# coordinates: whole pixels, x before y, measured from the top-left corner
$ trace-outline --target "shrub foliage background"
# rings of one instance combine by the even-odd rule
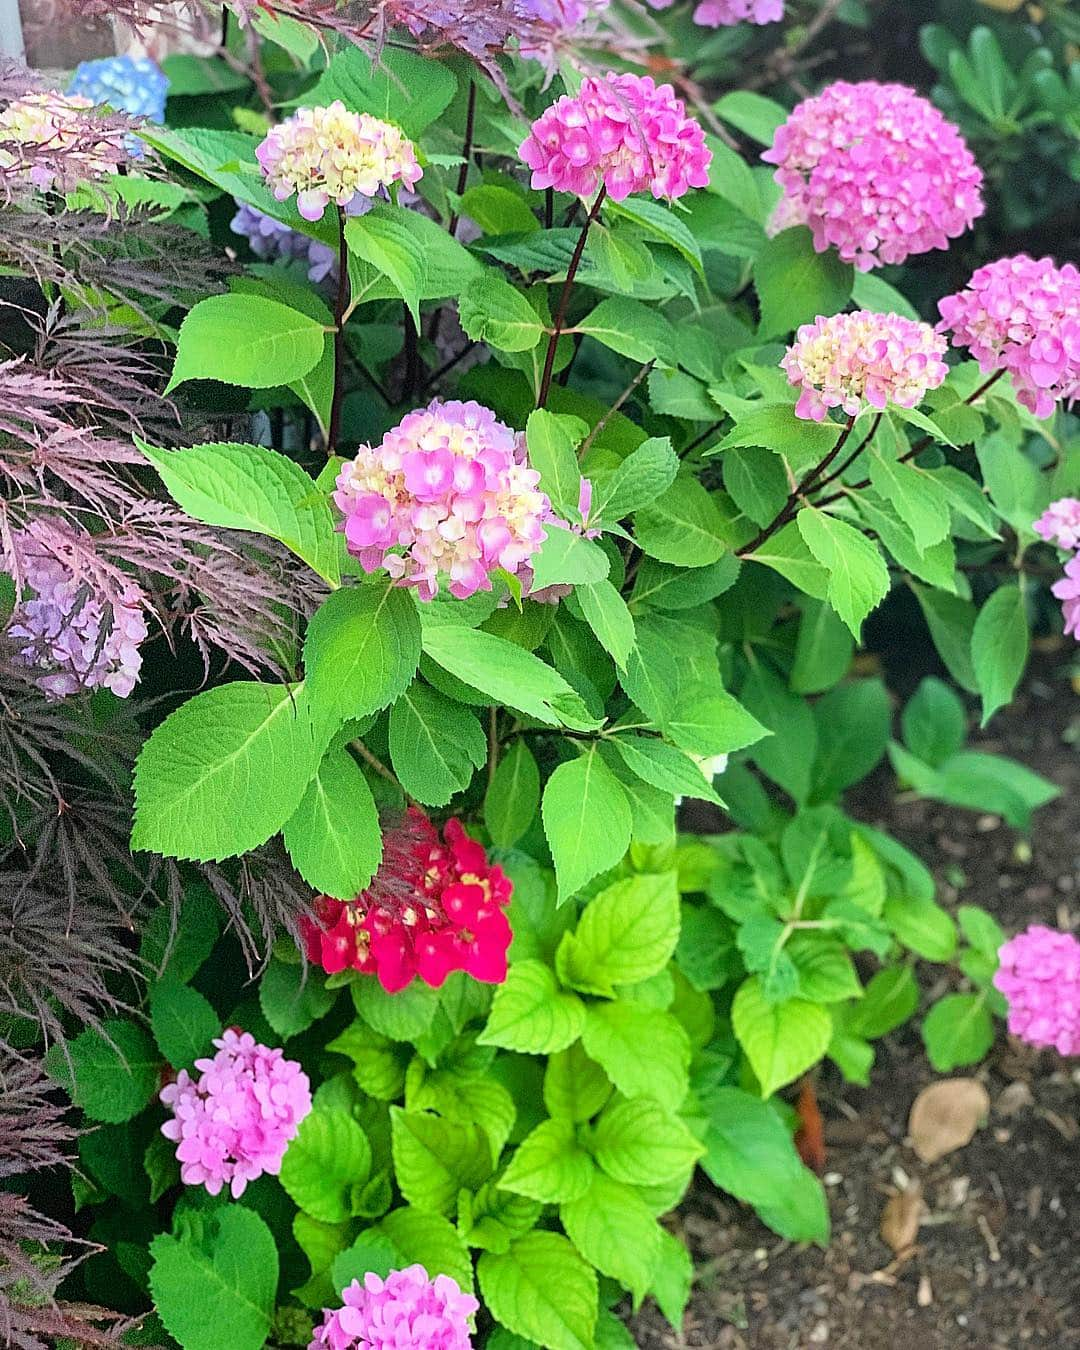
[[[987,217],[949,250],[865,273],[814,247],[808,228],[768,229],[779,192],[761,155],[809,78],[823,20],[839,51],[858,53],[886,16],[851,1],[791,6],[785,27],[695,29],[690,12],[611,11],[588,40],[529,61],[476,34],[502,10],[375,43],[367,20],[332,4],[208,7],[226,38],[218,55],[170,57],[167,120],[136,127],[150,153],[123,172],[16,194],[6,210],[0,445],[3,534],[61,514],[87,532],[100,565],[142,594],[151,632],[139,691],[48,700],[5,642],[0,983],[3,1081],[0,1214],[0,1326],[18,1346],[64,1336],[199,1350],[301,1344],[351,1279],[419,1262],[481,1298],[476,1342],[498,1350],[583,1350],[632,1344],[612,1309],[651,1296],[678,1327],[693,1278],[689,1255],[663,1223],[698,1169],[793,1241],[829,1240],[822,1185],[798,1158],[785,1090],[826,1059],[851,1082],[868,1082],[876,1040],[916,1015],[932,1065],[945,1072],[984,1056],[1005,1003],[991,985],[1004,933],[977,907],[947,914],[920,859],[845,811],[845,794],[878,771],[917,793],[1028,825],[1054,787],[1016,763],[967,749],[969,694],[987,720],[1010,699],[1026,667],[1030,629],[1059,622],[1043,581],[1055,556],[1031,526],[1052,501],[1080,492],[1075,419],[1036,419],[1011,388],[953,352],[948,377],[917,407],[805,421],[781,361],[797,327],[854,307],[924,318],[982,262],[1053,237],[1077,199],[1076,19],[1052,5],[1040,25],[973,4],[924,6],[921,40],[940,107],[959,124],[986,175]],[[349,555],[331,494],[345,458],[436,396],[477,401],[526,437],[528,461],[566,529],[550,527],[527,580],[503,568],[489,591],[424,600]],[[379,870],[385,832],[408,804],[461,820],[511,879],[509,972],[494,988],[462,973],[388,994],[371,974],[308,965],[301,930],[317,896],[353,902]],[[713,154],[708,186],[670,204],[532,191],[517,151],[532,120],[589,70],[626,69],[638,33],[669,55]],[[181,1183],[158,1091],[236,1026],[302,1064],[315,1099],[280,1167],[234,1199]],[[333,101],[396,125],[415,144],[423,178],[364,214],[307,220],[262,181],[255,153],[274,116]],[[903,704],[855,654],[878,607],[886,617],[916,609],[950,679],[926,678]],[[239,204],[295,231],[288,255],[246,245],[228,226]],[[956,967],[955,993],[923,1006],[921,963]],[[64,1224],[95,1245],[77,1270],[60,1260]],[[71,1179],[51,1169],[70,1146],[80,1128]]]

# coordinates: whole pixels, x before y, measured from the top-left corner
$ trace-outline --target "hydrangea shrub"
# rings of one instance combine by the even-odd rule
[[[4,641],[42,698],[103,700],[101,718],[134,717],[143,743],[134,768],[133,867],[170,897],[141,938],[146,1006],[88,1028],[48,1054],[47,1069],[99,1131],[84,1138],[76,1194],[104,1248],[79,1277],[183,1350],[264,1346],[593,1350],[627,1343],[614,1309],[652,1297],[678,1330],[692,1282],[690,1255],[664,1222],[700,1172],[791,1241],[828,1241],[826,1193],[796,1149],[784,1094],[822,1066],[868,1084],[879,1039],[916,1015],[936,1070],[976,1063],[992,1045],[995,1014],[1031,1043],[1077,1049],[1075,940],[1040,929],[1010,940],[980,908],[945,909],[923,861],[849,810],[845,795],[870,775],[1025,828],[1056,789],[1016,763],[966,748],[972,706],[987,720],[1010,700],[1026,665],[1032,626],[1061,624],[1040,578],[1050,565],[1067,635],[1080,636],[1080,474],[1067,407],[1080,389],[1080,287],[1072,264],[1021,256],[984,260],[957,293],[907,291],[906,259],[964,249],[999,187],[961,128],[925,96],[901,85],[833,80],[790,107],[736,90],[705,111],[686,87],[628,69],[618,4],[385,5],[392,39],[288,4],[238,7],[258,64],[206,109],[174,105],[140,64],[80,70],[71,94],[29,94],[0,113],[0,169],[43,219],[65,205],[123,232],[138,199],[231,257],[214,294],[170,297],[133,319],[140,342],[163,342],[177,421],[132,422],[120,464],[201,529],[226,531],[248,558],[304,579],[295,633],[244,674],[215,665],[155,696],[184,651],[149,654],[167,618],[166,591],[98,556],[109,540],[85,511],[0,532],[9,589]],[[303,899],[283,912],[264,968],[220,922],[213,898],[272,849]],[[869,630],[909,602],[946,673],[902,700],[854,656]],[[718,31],[721,44],[783,18],[780,3],[706,3],[652,16]],[[917,962],[947,969],[951,991],[925,1009]],[[111,122],[90,100],[137,119]]]

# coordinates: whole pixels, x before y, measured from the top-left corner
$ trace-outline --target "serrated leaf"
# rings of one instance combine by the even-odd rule
[[[525,834],[535,817],[540,797],[540,777],[536,762],[523,737],[513,742],[499,762],[484,799],[484,820],[495,847],[510,848]]]
[[[566,1049],[549,1056],[545,1070],[543,1092],[545,1105],[552,1116],[565,1118],[578,1123],[588,1120],[600,1111],[611,1095],[612,1086],[602,1068],[587,1056],[581,1044],[577,1042]]]
[[[832,1035],[833,1024],[828,1009],[798,998],[771,1005],[764,995],[760,977],[752,976],[740,986],[732,1006],[732,1026],[766,1097],[793,1080],[824,1056]]]
[[[959,1067],[975,1064],[982,1060],[994,1042],[994,1023],[983,994],[961,994],[949,994],[937,1002],[924,1019],[921,1029],[922,1038],[932,1065],[936,1071],[944,1073]]]
[[[790,489],[783,463],[773,450],[753,445],[736,445],[726,450],[722,458],[724,485],[740,511],[756,525],[763,527],[771,523],[780,513],[786,503]]]
[[[323,973],[310,965],[273,959],[267,966],[259,981],[259,1002],[263,1015],[276,1033],[284,1039],[300,1034],[328,1012],[335,999],[334,990],[327,990]]]
[[[496,1320],[511,1332],[550,1350],[593,1350],[593,1334],[597,1316],[598,1289],[595,1272],[564,1236],[549,1232],[531,1232],[513,1242],[506,1254],[483,1253],[477,1266],[482,1299]]]
[[[668,437],[647,439],[634,450],[609,474],[599,480],[594,486],[591,517],[614,523],[637,510],[647,506],[664,493],[674,480],[680,464]]]
[[[796,519],[799,530],[810,551],[828,574],[827,592],[829,601],[859,641],[862,622],[887,594],[890,584],[888,569],[876,545],[854,527],[813,507],[802,507]]]
[[[763,338],[780,337],[796,329],[800,324],[812,322],[816,316],[833,314],[844,308],[850,297],[854,280],[854,269],[851,264],[842,262],[834,250],[816,251],[810,231],[803,225],[781,231],[767,242],[753,263],[753,275],[761,306],[759,336]]]
[[[659,1228],[648,1207],[633,1189],[599,1172],[594,1172],[591,1183],[582,1195],[560,1206],[560,1221],[579,1252],[601,1272],[629,1289],[637,1306],[648,1291],[659,1246]]]
[[[972,631],[971,654],[975,678],[983,701],[982,726],[986,724],[995,712],[1010,701],[1022,675],[1028,659],[1030,639],[1023,594],[1018,583],[998,586],[980,610]]]
[[[108,1018],[99,1029],[88,1028],[64,1046],[55,1043],[45,1055],[45,1068],[50,1077],[63,1086],[73,1100],[91,1119],[115,1124],[129,1120],[145,1107],[156,1094],[161,1060],[148,1033],[135,1022]]]
[[[613,1003],[594,1004],[588,1008],[582,1035],[583,1046],[589,1057],[601,1065],[620,1093],[627,1098],[651,1097],[669,1110],[677,1110],[686,1095],[690,1045],[686,1032],[672,1015],[619,999]]]
[[[581,486],[581,476],[575,448],[585,432],[584,426],[575,419],[555,415],[545,410],[536,410],[529,415],[526,429],[529,463],[541,475],[540,486],[547,494],[558,512],[568,519],[577,521]]]
[[[389,723],[389,744],[394,770],[405,791],[426,805],[445,805],[454,794],[464,790],[487,758],[487,741],[482,727],[474,714],[428,686],[415,681],[393,705]]]
[[[397,294],[401,296],[415,323],[419,328],[419,304],[426,290],[426,253],[413,228],[413,214],[402,208],[381,202],[363,216],[349,218],[345,224],[345,236],[350,256],[361,260],[387,279]]]
[[[578,331],[625,357],[640,363],[659,361],[662,365],[672,367],[677,364],[675,353],[676,335],[671,325],[657,309],[627,297],[613,296],[604,300],[589,314],[577,324]]]
[[[553,1119],[542,1122],[520,1142],[499,1182],[503,1189],[546,1203],[557,1203],[577,1199],[588,1190],[595,1171],[591,1158],[578,1143],[575,1124],[569,1119]]]
[[[723,520],[717,505],[695,477],[678,477],[666,491],[650,505],[637,510],[634,520],[635,540],[644,553],[661,561],[691,568],[703,567],[716,562],[727,550]]]
[[[486,1026],[478,1042],[530,1054],[550,1054],[566,1048],[580,1037],[584,1024],[585,1008],[577,995],[560,991],[553,972],[539,960],[516,961],[511,965],[507,979],[496,991]]]
[[[301,1122],[298,1133],[286,1150],[280,1173],[281,1184],[298,1207],[316,1219],[326,1223],[342,1223],[354,1214],[353,1194],[369,1177],[372,1164],[371,1147],[361,1126],[345,1110],[316,1108]]]
[[[350,901],[367,888],[382,858],[382,838],[376,806],[364,774],[346,749],[332,749],[326,754],[295,812],[283,826],[283,838],[293,865],[307,883],[319,893]]]
[[[402,1194],[409,1203],[420,1210],[445,1213],[451,1211],[461,1189],[475,1189],[490,1177],[494,1166],[487,1134],[478,1125],[453,1122],[427,1112],[405,1111],[398,1107],[391,1107],[392,1144],[395,1175]]]
[[[658,739],[631,734],[615,736],[609,739],[628,768],[641,779],[657,788],[675,795],[719,803],[719,798],[697,763],[681,750]]]
[[[322,357],[325,339],[324,326],[306,314],[272,299],[248,294],[238,293],[212,296],[199,302],[189,311],[180,327],[175,363],[165,394],[190,379],[212,379],[249,388],[272,388],[292,382],[309,373]]]
[[[205,691],[188,700],[156,728],[141,750],[135,768],[136,808],[131,847],[174,857],[205,861],[240,855],[258,846],[279,830],[297,808],[321,758],[322,746],[301,688],[240,681]]]
[[[687,1173],[705,1150],[681,1119],[644,1097],[636,1101],[621,1102],[606,1109],[596,1124],[592,1145],[595,1158],[602,1169],[615,1180],[631,1185],[644,1185],[673,1180]]]
[[[657,874],[640,874],[617,881],[589,901],[582,914],[575,933],[564,938],[559,953],[559,970],[565,982],[584,992],[614,997],[614,985],[636,984],[664,969],[674,952],[679,933],[679,898],[674,871]]]
[[[279,540],[331,584],[340,579],[337,542],[329,501],[306,472],[287,457],[265,447],[227,443],[210,443],[172,451],[157,449],[136,436],[136,444],[157,471],[170,495],[189,516],[210,525],[255,532]]]
[[[149,998],[151,1028],[157,1045],[171,1066],[176,1069],[191,1069],[195,1059],[213,1054],[212,1040],[222,1032],[220,1019],[206,998],[195,989],[172,979],[164,979],[151,987]]]
[[[469,338],[503,352],[525,352],[535,348],[544,334],[544,326],[529,300],[496,270],[489,268],[474,278],[464,291],[459,302],[459,317],[462,328]]]
[[[911,531],[916,547],[920,553],[945,538],[950,528],[950,513],[948,499],[943,489],[930,474],[911,464],[888,458],[881,450],[873,448],[869,457],[869,476],[874,489],[889,503]]]
[[[545,787],[542,802],[543,825],[554,862],[558,886],[559,903],[563,903],[588,881],[620,860],[629,846],[632,824],[630,809],[624,791],[593,745],[582,755],[557,767]]]

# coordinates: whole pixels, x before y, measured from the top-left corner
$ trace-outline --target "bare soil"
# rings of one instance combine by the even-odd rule
[[[826,1066],[817,1087],[826,1125],[826,1183],[835,1231],[827,1251],[778,1240],[748,1211],[702,1182],[676,1218],[696,1258],[696,1281],[682,1336],[672,1332],[652,1305],[629,1323],[643,1350],[897,1350],[987,1350],[1031,1346],[1070,1350],[1080,1342],[1080,1067],[1053,1054],[1033,1051],[1001,1035],[986,1063],[975,1071],[992,1099],[991,1117],[969,1145],[932,1165],[922,1164],[905,1140],[908,1113],[919,1090],[936,1079],[914,1028],[905,1028],[882,1043],[869,1090],[850,1087]],[[1068,667],[1076,648],[1044,652],[1012,708],[998,715],[976,744],[1022,760],[1060,785],[1062,796],[1038,814],[1030,841],[992,816],[946,808],[936,803],[893,798],[887,773],[863,786],[847,803],[849,810],[892,831],[936,870],[945,904],[979,903],[1012,932],[1034,921],[1080,929],[1080,700]],[[888,1196],[913,1182],[922,1186],[925,1208],[914,1251],[900,1260],[879,1234]]]

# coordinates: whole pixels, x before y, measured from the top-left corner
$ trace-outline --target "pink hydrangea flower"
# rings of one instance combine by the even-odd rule
[[[999,953],[999,968],[992,982],[1008,1001],[1008,1028],[1010,1033],[1035,1046],[1056,1048],[1063,1055],[1080,1055],[1080,943],[1075,936],[1040,925],[1033,925],[1003,945]]]
[[[1080,270],[1071,263],[1058,268],[1050,258],[1035,260],[1025,254],[998,260],[976,270],[965,289],[940,301],[941,329],[951,329],[953,345],[968,348],[984,373],[1006,369],[1012,376],[1019,401],[1039,418],[1049,417],[1058,400],[1068,402],[1080,397]]]
[[[475,1298],[463,1292],[453,1278],[442,1273],[431,1280],[423,1266],[416,1264],[403,1270],[391,1271],[385,1280],[372,1272],[365,1275],[363,1283],[355,1279],[342,1293],[343,1306],[336,1310],[324,1310],[324,1323],[316,1329],[308,1350],[471,1350],[472,1343],[468,1320],[480,1307]]]
[[[130,695],[138,679],[142,662],[140,647],[147,635],[146,610],[148,600],[141,587],[95,556],[92,537],[82,535],[60,518],[42,518],[11,534],[11,553],[5,562],[27,594],[12,610],[6,634],[17,642],[16,663],[43,672],[36,682],[49,697],[60,698],[84,690],[106,687],[122,698]]]
[[[810,228],[818,252],[835,246],[841,258],[864,271],[888,263],[901,263],[910,255],[948,247],[949,240],[963,234],[984,210],[981,189],[983,176],[960,133],[930,102],[905,86],[868,81],[855,84],[839,81],[796,106],[761,158],[778,166],[774,177],[784,191],[776,226],[802,222]]]
[[[822,422],[829,409],[838,407],[852,417],[868,405],[881,410],[891,403],[906,408],[917,406],[928,390],[940,386],[949,371],[942,358],[948,344],[930,325],[893,314],[877,314],[865,310],[831,316],[800,327],[795,341],[781,361],[790,383],[802,389],[794,412],[800,418]]]
[[[577,94],[562,96],[533,123],[530,134],[520,147],[521,158],[531,168],[533,189],[553,188],[582,197],[592,196],[602,184],[614,201],[648,189],[655,198],[676,199],[693,187],[707,187],[711,157],[700,124],[688,115],[670,85],[657,86],[649,76],[607,74],[605,78],[585,77]]]
[[[1055,542],[1061,549],[1072,550],[1080,549],[1080,500],[1069,496],[1055,501],[1033,525],[1035,532],[1048,542]]]
[[[516,576],[546,538],[545,523],[552,517],[549,499],[538,487],[539,474],[527,465],[524,437],[496,419],[493,413],[475,402],[436,402],[409,414],[375,446],[364,445],[339,474],[333,499],[344,517],[343,527],[348,548],[368,573],[383,567],[402,585],[416,587],[421,599],[433,600],[444,577],[456,599],[493,588],[489,574],[498,568]]]
[[[202,1185],[215,1196],[228,1184],[233,1198],[239,1198],[248,1184],[264,1173],[278,1174],[286,1148],[313,1107],[309,1081],[298,1062],[285,1059],[281,1049],[258,1045],[251,1034],[230,1029],[213,1042],[218,1051],[213,1057],[196,1060],[197,1080],[181,1069],[176,1080],[161,1091],[160,1099],[174,1114],[162,1127],[162,1135],[178,1144],[176,1155],[181,1165],[181,1180],[188,1185]]]
[[[413,145],[396,126],[364,113],[352,113],[337,99],[327,107],[300,108],[292,116],[271,129],[255,151],[261,169],[278,202],[297,194],[297,209],[306,220],[320,220],[330,201],[358,215],[395,182],[411,189],[422,175]]]
[[[1065,577],[1052,586],[1052,593],[1061,600],[1064,619],[1064,631],[1066,636],[1071,636],[1080,642],[1080,554],[1076,554],[1065,565]]]
[[[703,0],[696,8],[693,17],[696,24],[712,28],[732,26],[742,22],[763,25],[779,21],[783,18],[784,0]]]
[[[27,183],[42,190],[71,191],[82,181],[101,179],[129,159],[124,132],[87,97],[49,91],[27,94],[11,102],[0,114],[0,182]]]

